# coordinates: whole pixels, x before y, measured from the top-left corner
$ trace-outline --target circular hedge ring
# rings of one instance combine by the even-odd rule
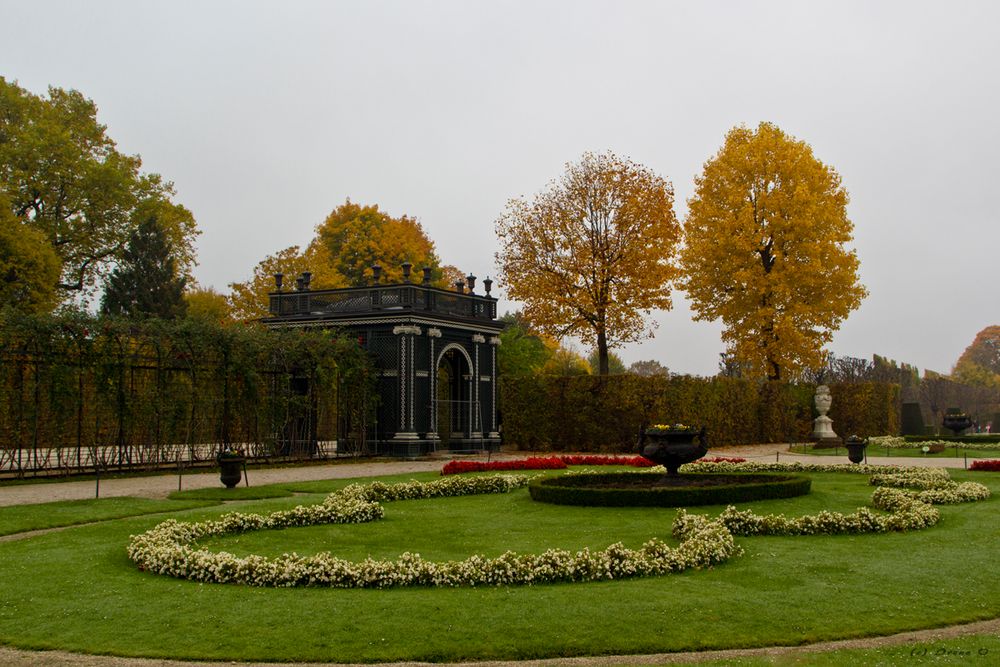
[[[762,473],[727,473],[723,474],[705,473],[684,474],[671,478],[663,478],[644,473],[617,473],[589,474],[560,475],[533,479],[529,485],[530,496],[536,501],[565,505],[622,507],[629,506],[682,507],[796,497],[810,493],[811,479],[800,475]]]

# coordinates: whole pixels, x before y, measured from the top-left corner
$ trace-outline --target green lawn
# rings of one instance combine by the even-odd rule
[[[700,664],[707,666],[719,666],[738,665],[750,667],[773,665],[783,666],[840,667],[847,665],[854,667],[883,667],[887,665],[983,665],[996,664],[1000,657],[1000,637],[993,635],[972,635],[965,637],[946,640],[935,640],[907,643],[871,649],[845,649],[834,651],[806,651],[785,655],[761,657],[746,657],[735,660],[706,661]]]
[[[867,455],[873,457],[906,457],[929,458],[969,458],[1000,459],[1000,450],[965,449],[960,447],[957,451],[954,447],[948,447],[942,452],[924,454],[919,446],[905,449],[871,447],[867,447]],[[846,460],[848,451],[843,447],[814,449],[811,445],[794,445],[789,448],[792,453],[822,456],[832,456],[841,457]]]
[[[355,590],[317,589],[260,589],[229,585],[205,585],[138,572],[124,555],[128,536],[162,522],[164,515],[119,519],[0,544],[0,643],[23,647],[184,659],[289,661],[479,660],[643,653],[797,644],[933,627],[1000,616],[1000,579],[994,575],[1000,498],[942,508],[940,525],[911,534],[782,538],[737,538],[747,553],[715,569],[647,579],[502,588]],[[510,494],[385,503],[386,519],[371,524],[284,529],[217,538],[209,545],[237,553],[332,552],[349,558],[392,557],[411,550],[433,559],[459,559],[478,552],[493,556],[508,549],[537,552],[549,547],[602,548],[617,540],[634,547],[653,536],[668,538],[674,509],[577,508],[534,503],[523,489]],[[872,490],[864,476],[816,473],[809,497],[749,504],[758,512],[814,513],[824,509],[850,511],[869,502]],[[323,499],[318,495],[240,501],[239,510],[269,511]],[[955,480],[980,480],[1000,495],[1000,475],[954,471]],[[231,506],[180,510],[172,515],[189,521],[233,510]],[[285,485],[299,492],[339,488],[345,481]],[[897,653],[872,654],[862,658],[873,664]],[[404,478],[433,479],[438,475],[425,473]]]
[[[176,502],[164,500],[124,497],[52,502],[38,504],[0,507],[0,536],[35,530],[75,525],[86,523],[141,515],[175,511],[189,508],[210,506],[218,503],[194,501]]]

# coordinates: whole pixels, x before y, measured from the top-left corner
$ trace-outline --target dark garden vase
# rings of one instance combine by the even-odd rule
[[[639,452],[642,456],[656,463],[666,467],[669,475],[677,475],[679,466],[692,462],[701,458],[707,454],[707,449],[704,427],[699,431],[689,429],[677,430],[644,431],[640,437]]]
[[[245,457],[234,457],[220,457],[217,459],[220,467],[220,481],[228,488],[234,488],[242,480]]]
[[[972,426],[972,420],[967,414],[961,413],[953,413],[943,415],[943,427],[951,430],[956,437],[965,430]]]
[[[848,457],[851,462],[855,464],[859,464],[865,459],[865,450],[868,442],[856,436],[850,436],[845,442],[845,446],[848,451]]]

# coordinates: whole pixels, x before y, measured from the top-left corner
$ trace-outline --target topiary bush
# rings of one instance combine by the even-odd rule
[[[925,432],[925,426],[921,409],[920,404],[913,402],[902,403],[901,410],[901,424],[900,433],[903,435],[923,435]]]

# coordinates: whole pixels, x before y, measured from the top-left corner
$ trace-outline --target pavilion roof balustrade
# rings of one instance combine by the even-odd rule
[[[272,317],[339,317],[362,314],[385,313],[416,314],[422,313],[490,321],[496,319],[496,298],[465,292],[452,291],[419,284],[390,284],[349,288],[318,290],[309,289],[273,292],[269,293],[269,310]]]

